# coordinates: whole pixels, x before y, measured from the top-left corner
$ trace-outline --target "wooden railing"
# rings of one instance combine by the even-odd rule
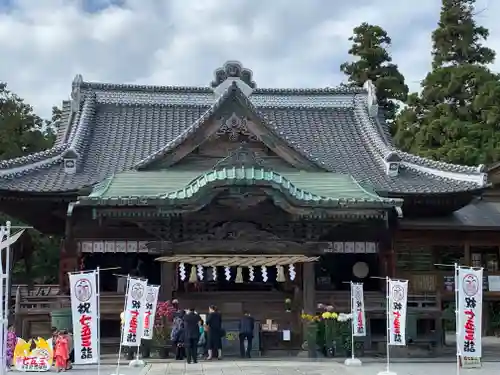
[[[69,296],[47,295],[49,296],[24,296],[19,302],[18,313],[25,315],[49,314],[52,310],[70,307],[70,300]],[[118,314],[123,310],[124,298],[124,294],[112,293],[101,293],[100,302],[100,314]]]

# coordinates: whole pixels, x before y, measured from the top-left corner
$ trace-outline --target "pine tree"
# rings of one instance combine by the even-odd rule
[[[481,44],[488,36],[488,30],[478,25],[474,19],[474,0],[443,0],[438,28],[432,33],[433,49],[433,69],[422,82],[422,94],[411,94],[408,99],[408,107],[401,113],[396,122],[395,141],[399,147],[410,152],[438,160],[469,165],[486,164],[499,160],[500,151],[500,77],[490,71],[486,65],[494,61],[495,52]]]
[[[385,30],[379,26],[363,23],[353,29],[353,35],[349,39],[353,44],[349,50],[349,54],[356,58],[356,61],[343,63],[340,67],[341,71],[348,76],[348,85],[361,87],[367,79],[372,80],[377,90],[377,95],[379,107],[383,112],[387,120],[391,121],[394,117],[399,107],[398,101],[405,101],[408,93],[408,87],[405,83],[404,77],[400,72],[397,65],[392,63],[392,59],[388,50],[391,45],[391,39]]]

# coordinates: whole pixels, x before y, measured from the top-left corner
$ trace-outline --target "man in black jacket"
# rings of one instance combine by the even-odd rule
[[[253,317],[246,311],[244,315],[240,320],[239,325],[239,332],[240,354],[243,359],[245,357],[250,358],[251,356],[252,345],[254,329],[255,321]],[[247,346],[245,351],[245,339],[247,342]]]
[[[184,317],[184,328],[187,363],[191,363],[192,362],[197,363],[197,348],[200,334],[199,323],[201,320],[200,316],[195,312],[194,308],[190,308],[187,313]]]

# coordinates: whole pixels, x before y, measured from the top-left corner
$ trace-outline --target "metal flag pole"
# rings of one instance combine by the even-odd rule
[[[390,278],[386,276],[386,323],[387,331],[386,336],[387,334],[386,341],[386,373],[390,375],[390,337],[391,333],[390,324],[390,319],[389,315],[390,311],[390,307],[389,303],[390,297]]]
[[[0,374],[5,375],[6,370],[6,351],[7,347],[6,343],[7,339],[7,331],[5,327],[5,323],[8,318],[7,311],[8,305],[7,298],[8,300],[7,285],[8,263],[9,262],[8,255],[10,251],[10,247],[8,244],[5,248],[6,252],[6,269],[4,269],[3,264],[3,247],[0,251],[0,265],[1,279],[0,284],[1,312],[1,322],[0,326],[2,330],[0,340],[1,355],[0,368],[1,366]],[[10,226],[11,222],[7,221],[6,225],[0,228],[0,242],[3,242],[3,238],[5,235],[7,245],[10,240]]]
[[[459,340],[461,328],[460,320],[459,303],[459,271],[460,267],[456,262],[454,265],[454,272],[455,294],[455,306],[456,328],[456,375],[460,375],[460,340]]]
[[[354,343],[355,335],[354,337],[355,331],[354,318],[355,314],[354,297],[353,288],[354,284],[351,280],[350,286],[351,288],[350,292],[351,296],[350,300],[351,306],[351,358],[354,362],[355,356],[355,341]]]
[[[122,345],[124,334],[124,330],[125,328],[123,323],[121,327],[120,341],[119,348],[116,371],[113,375],[122,375],[119,373],[120,367],[121,357],[123,345]],[[130,276],[118,275],[121,277],[127,277],[127,281],[125,293],[124,304],[123,313],[124,311],[124,320],[126,320],[126,316],[127,300],[129,289],[130,280]]]
[[[97,285],[96,289],[97,295],[96,294],[97,300],[97,336],[98,340],[97,347],[98,356],[97,369],[97,375],[100,375],[101,365],[101,329],[100,306],[100,267],[97,267],[96,272],[96,281]]]

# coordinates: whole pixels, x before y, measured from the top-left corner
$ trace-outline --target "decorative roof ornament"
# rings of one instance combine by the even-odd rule
[[[224,159],[218,162],[214,167],[214,169],[218,169],[234,167],[254,167],[263,168],[263,160],[256,155],[252,150],[247,147],[244,142],[240,147],[230,153],[230,155]]]
[[[214,79],[211,83],[211,87],[213,88],[216,95],[220,96],[224,91],[233,81],[237,83],[239,87],[246,96],[249,96],[256,87],[256,83],[253,80],[253,73],[251,70],[244,68],[240,62],[236,61],[227,61],[223,66],[215,70],[214,75]]]
[[[376,117],[378,114],[378,102],[376,94],[376,88],[372,81],[368,80],[363,84],[363,88],[367,91],[367,104],[369,113],[371,117]]]
[[[81,99],[81,86],[83,82],[83,78],[81,74],[77,74],[74,79],[72,83],[71,102],[71,110],[74,112],[78,111]]]

